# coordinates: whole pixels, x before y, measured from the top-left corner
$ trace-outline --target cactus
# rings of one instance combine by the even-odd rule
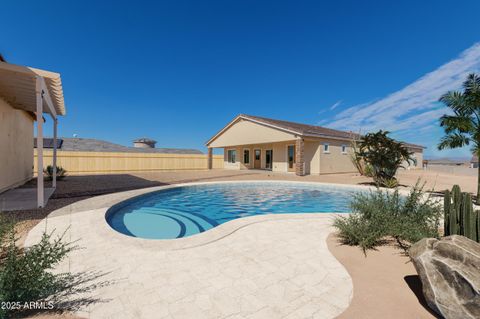
[[[450,218],[451,202],[451,198],[450,191],[448,190],[446,190],[444,196],[444,235],[446,236],[450,235],[450,228],[449,230],[450,224]]]
[[[445,193],[444,202],[444,232],[445,236],[457,234],[458,235],[462,235],[480,243],[480,211],[475,211],[473,207],[472,198],[469,193],[462,193],[460,188],[458,185],[454,185],[451,192],[447,190]]]
[[[451,235],[458,234],[458,231],[457,214],[453,206],[450,207],[449,218],[449,228],[448,235]]]
[[[468,238],[475,240],[476,240],[476,238],[472,238],[473,212],[473,207],[472,202],[471,195],[467,193],[464,193],[463,196],[462,210],[463,222],[463,235]]]
[[[463,235],[463,221],[461,212],[462,200],[462,193],[460,188],[459,185],[454,185],[452,189],[454,211],[456,212],[456,224],[457,222],[456,230],[455,234]]]
[[[479,242],[480,244],[480,211],[476,211],[477,218],[476,219],[476,224],[477,238],[477,242]]]

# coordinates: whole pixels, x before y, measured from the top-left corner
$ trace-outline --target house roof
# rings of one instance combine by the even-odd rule
[[[119,152],[142,153],[155,153],[178,154],[204,154],[200,150],[192,149],[168,148],[141,148],[129,147],[97,139],[81,138],[57,138],[57,146],[60,151],[73,151],[96,152]],[[44,138],[44,148],[53,148],[53,138]],[[36,138],[34,141],[34,145],[36,148]]]
[[[66,110],[64,100],[62,84],[60,74],[52,72],[29,67],[12,64],[0,61],[0,96],[4,98],[12,107],[31,112],[36,112],[37,105],[36,104],[37,77],[43,80],[47,91],[44,97],[50,101],[58,115],[66,115]]]
[[[241,118],[249,119],[263,123],[268,124],[282,128],[288,131],[292,131],[299,135],[304,136],[313,136],[311,137],[324,136],[342,138],[347,138],[349,139],[359,137],[360,135],[352,132],[342,131],[319,126],[315,126],[311,125],[293,122],[273,119],[255,116],[243,114],[240,115]]]
[[[141,137],[143,138],[139,138],[132,141],[135,143],[155,143],[158,141],[155,141],[155,140],[144,137]]]
[[[244,114],[240,114],[231,122],[207,142],[207,145],[232,125],[239,119],[247,120],[272,127],[280,130],[285,131],[304,137],[313,137],[341,139],[345,140],[358,139],[362,136],[361,135],[350,131],[344,131],[332,129],[320,126],[317,126],[288,121],[268,118]],[[423,146],[409,143],[405,143],[406,146],[414,148],[426,148]]]

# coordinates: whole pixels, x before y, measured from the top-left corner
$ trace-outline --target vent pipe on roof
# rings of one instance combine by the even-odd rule
[[[148,138],[140,138],[133,141],[133,146],[136,148],[155,148],[156,141]]]

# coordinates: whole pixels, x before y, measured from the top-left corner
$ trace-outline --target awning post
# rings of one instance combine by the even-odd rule
[[[58,121],[56,117],[53,121],[54,122],[53,133],[53,158],[52,162],[53,170],[53,174],[52,187],[55,188],[56,188],[57,171],[57,131]]]
[[[213,167],[213,148],[209,147],[208,149],[207,162],[207,169],[211,170]]]
[[[44,207],[44,191],[43,168],[43,94],[41,82],[38,76],[36,79],[36,109],[37,131],[37,207]]]

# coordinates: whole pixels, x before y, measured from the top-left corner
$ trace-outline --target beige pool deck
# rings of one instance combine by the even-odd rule
[[[75,203],[53,212],[31,230],[25,242],[26,247],[37,242],[45,230],[60,233],[66,230],[66,240],[77,240],[82,249],[75,250],[57,270],[75,272],[100,271],[107,274],[98,281],[110,280],[111,284],[99,287],[93,292],[93,296],[102,300],[85,308],[75,314],[87,318],[334,318],[344,311],[349,305],[353,295],[353,284],[348,272],[333,256],[328,249],[326,240],[332,229],[330,225],[334,214],[291,214],[255,216],[234,220],[197,235],[176,240],[150,240],[130,237],[114,231],[104,220],[108,207],[127,198],[149,192],[176,186],[162,186],[95,197]]]

